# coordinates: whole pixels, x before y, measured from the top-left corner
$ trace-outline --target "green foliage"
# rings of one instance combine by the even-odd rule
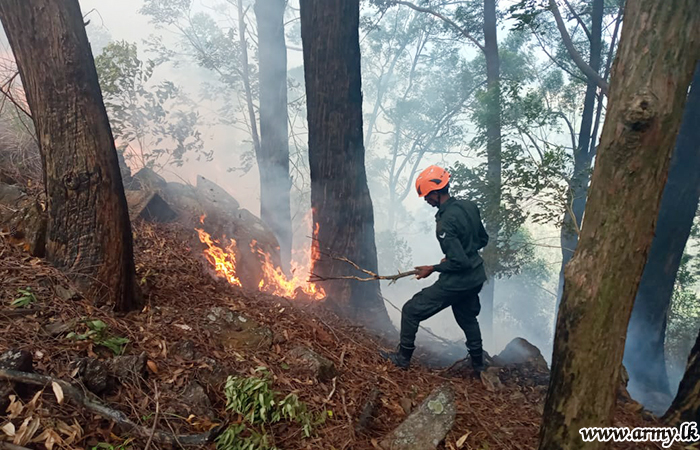
[[[123,443],[115,446],[115,445],[103,442],[101,442],[96,445],[91,447],[91,450],[128,450],[132,449],[130,444],[134,439],[130,438]]]
[[[105,347],[112,351],[115,355],[119,355],[123,354],[126,345],[130,342],[128,338],[110,335],[108,333],[108,325],[101,320],[97,319],[98,320],[87,320],[83,322],[87,328],[86,333],[81,333],[71,332],[67,334],[66,338],[76,340],[92,340],[97,345]]]
[[[316,421],[308,410],[305,403],[301,402],[295,394],[289,394],[284,396],[270,387],[270,376],[265,367],[259,367],[256,372],[261,373],[262,377],[255,376],[246,378],[229,376],[225,385],[224,391],[227,401],[226,409],[241,417],[242,422],[229,426],[216,440],[217,450],[231,450],[276,449],[270,442],[270,436],[266,433],[265,425],[275,424],[282,421],[293,422],[301,425],[304,436],[310,437],[313,427],[324,421],[327,413],[323,413]]]
[[[10,306],[14,308],[23,308],[28,306],[37,301],[35,296],[30,287],[25,288],[27,289],[21,289],[23,288],[18,289],[18,292],[21,296],[16,299],[12,302]]]
[[[139,59],[136,45],[124,41],[110,42],[95,59],[95,63],[112,129],[118,145],[118,150],[123,153],[126,160],[130,160],[138,166],[159,169],[169,164],[183,165],[186,154],[196,154],[198,160],[203,157],[211,161],[212,153],[206,152],[198,128],[200,121],[199,113],[193,112],[193,103],[171,82],[166,80],[158,83],[150,82],[157,64],[151,60],[144,62]]]

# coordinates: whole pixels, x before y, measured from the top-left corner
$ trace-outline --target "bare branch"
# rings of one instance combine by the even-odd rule
[[[389,280],[392,284],[401,278],[407,277],[412,275],[416,275],[419,271],[415,270],[404,272],[399,272],[398,274],[389,276],[379,275],[369,270],[362,268],[356,263],[345,257],[339,256],[335,256],[322,252],[322,254],[336,261],[344,262],[355,268],[355,269],[368,275],[368,277],[350,276],[344,276],[326,277],[313,273],[312,272],[308,282],[316,282],[332,280],[354,280],[363,282],[381,280]]]
[[[565,46],[570,56],[581,71],[590,79],[596,82],[596,83],[603,93],[603,94],[607,96],[609,85],[598,73],[585,62],[580,54],[574,46],[555,0],[549,0],[550,7],[554,16]]]
[[[580,16],[575,10],[571,4],[568,0],[563,0],[569,10],[576,19],[584,31],[590,42],[591,38],[591,34],[587,27],[585,23]]]
[[[389,0],[385,3],[396,5],[404,5],[416,11],[426,13],[434,16],[444,21],[456,30],[475,45],[483,52],[485,51],[485,47],[465,29],[449,18],[438,12],[431,9],[419,6],[407,1],[399,0]]]
[[[218,431],[218,428],[202,434],[179,436],[167,432],[151,430],[136,424],[120,411],[114,410],[102,404],[87,397],[82,391],[71,384],[62,380],[48,376],[11,370],[0,370],[0,379],[31,385],[46,386],[55,383],[61,386],[65,396],[86,409],[129,429],[134,434],[142,438],[152,439],[154,442],[166,444],[193,445],[203,445],[212,441]]]

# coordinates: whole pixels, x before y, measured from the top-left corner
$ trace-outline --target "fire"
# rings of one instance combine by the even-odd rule
[[[258,289],[263,292],[294,299],[302,297],[321,301],[325,296],[325,292],[321,287],[308,281],[308,277],[315,261],[319,258],[320,254],[317,240],[313,239],[310,246],[306,249],[293,251],[291,266],[291,277],[287,276],[280,267],[274,264],[270,254],[265,252],[254,239],[250,245],[250,251],[257,255],[261,265],[262,277],[258,284]],[[210,235],[201,229],[197,229],[200,241],[208,246],[204,251],[206,258],[218,274],[223,277],[231,284],[241,287],[241,283],[236,274],[236,252],[240,251],[234,239],[230,239],[230,243],[224,250],[218,241],[212,239]],[[311,214],[306,214],[307,227],[311,228]],[[314,238],[318,235],[319,227],[316,223],[313,232]],[[199,219],[204,224],[204,215]]]
[[[196,229],[199,235],[200,241],[208,246],[204,251],[206,258],[218,274],[226,279],[229,283],[240,287],[241,283],[236,274],[236,258],[235,254],[236,248],[236,240],[230,239],[229,245],[223,250],[218,241],[212,241],[211,236],[202,229]]]

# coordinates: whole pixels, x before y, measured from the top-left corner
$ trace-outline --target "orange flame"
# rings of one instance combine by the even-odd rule
[[[204,251],[205,257],[219,275],[225,278],[229,283],[240,287],[241,283],[236,274],[236,258],[235,253],[236,247],[236,243],[234,239],[230,239],[230,244],[226,247],[225,252],[221,247],[218,241],[212,241],[211,236],[202,229],[195,229],[198,233],[200,241],[208,246]],[[200,219],[203,223],[204,216]]]
[[[270,254],[263,251],[256,241],[252,240],[250,250],[260,256],[261,262],[262,278],[258,284],[258,290],[284,297],[295,299],[302,297],[317,300],[323,299],[326,295],[323,289],[307,279],[313,265],[320,255],[317,240],[313,239],[307,251],[294,251],[291,266],[292,277],[290,278],[277,266],[273,262]],[[236,254],[237,249],[235,240],[230,239],[230,244],[223,251],[218,241],[212,241],[211,236],[201,229],[197,229],[200,241],[208,246],[204,251],[206,257],[217,273],[224,278],[231,284],[241,286],[240,281],[236,275]],[[311,229],[311,215],[307,214],[305,220]],[[313,234],[315,239],[320,227],[316,223]],[[204,223],[205,216],[201,216],[200,222]]]

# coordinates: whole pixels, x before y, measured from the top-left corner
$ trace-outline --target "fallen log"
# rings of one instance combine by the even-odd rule
[[[64,397],[92,412],[112,421],[121,426],[128,428],[128,431],[141,438],[150,439],[154,442],[161,444],[188,446],[201,446],[211,442],[219,433],[222,427],[217,427],[205,433],[190,435],[176,435],[172,433],[145,428],[131,421],[123,412],[115,410],[87,397],[81,390],[69,383],[59,379],[48,376],[12,370],[0,370],[0,379],[29,385],[46,386],[56,383],[61,387]]]

